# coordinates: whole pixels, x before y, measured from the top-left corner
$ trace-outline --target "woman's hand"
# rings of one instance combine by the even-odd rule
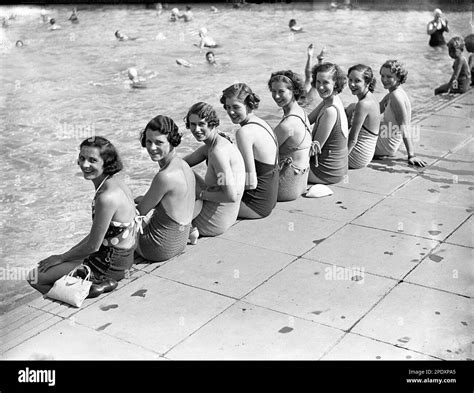
[[[43,273],[50,269],[52,267],[61,264],[63,261],[60,255],[52,255],[47,258],[43,260],[38,263],[38,268],[39,272]]]
[[[415,156],[409,156],[408,160],[408,164],[411,165],[420,167],[424,167],[428,164],[426,162],[422,160]]]
[[[307,50],[307,54],[310,58],[311,57],[313,56],[314,48],[313,50],[313,45],[312,43],[308,46]]]

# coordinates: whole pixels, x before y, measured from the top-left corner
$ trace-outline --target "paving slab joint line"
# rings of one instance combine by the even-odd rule
[[[343,331],[344,332],[342,336],[338,339],[336,341],[333,345],[330,346],[330,348],[323,352],[323,354],[317,359],[320,360],[325,356],[329,354],[342,340],[349,334],[349,332]]]
[[[402,282],[408,285],[411,285],[420,287],[428,289],[435,291],[441,292],[457,296],[467,299],[474,299],[470,296],[461,294],[447,290],[439,288],[432,287],[425,285],[408,281],[402,280],[401,279],[400,283]]]
[[[387,344],[395,347],[398,348],[417,353],[422,355],[431,357],[440,360],[445,360],[447,359],[440,358],[437,356],[431,355],[427,353],[422,352],[418,350],[412,349],[395,344],[385,341],[360,333],[355,332],[351,332],[351,334],[376,341],[380,343]]]

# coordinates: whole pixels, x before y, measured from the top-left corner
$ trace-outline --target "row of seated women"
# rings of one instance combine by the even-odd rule
[[[348,78],[351,91],[358,99],[358,103],[345,109],[339,96],[347,79],[337,64],[321,63],[313,67],[311,85],[323,100],[308,116],[299,103],[306,93],[302,79],[291,70],[272,73],[268,85],[275,103],[283,109],[283,118],[274,130],[254,113],[259,104],[259,98],[245,83],[237,83],[225,89],[220,100],[232,122],[240,126],[235,135],[236,143],[218,131],[219,119],[214,107],[200,101],[190,108],[183,121],[196,139],[204,145],[182,158],[175,153],[182,137],[176,124],[170,117],[158,115],[147,124],[140,137],[142,147],[146,148],[151,160],[158,163],[160,167],[145,195],[134,199],[129,189],[120,178],[113,176],[123,168],[117,150],[107,139],[98,136],[81,142],[78,163],[85,179],[93,181],[95,192],[92,205],[93,223],[89,234],[67,252],[46,258],[31,272],[28,280],[33,287],[46,294],[57,279],[84,263],[92,269],[94,285],[90,297],[112,290],[134,263],[134,252],[151,262],[168,260],[182,252],[188,242],[195,244],[199,236],[218,236],[233,225],[237,218],[257,219],[269,216],[278,201],[290,201],[299,197],[307,190],[307,184],[335,184],[345,177],[349,168],[365,167],[375,155],[388,156],[395,154],[403,139],[407,150],[409,164],[425,166],[414,154],[409,132],[411,112],[410,101],[401,86],[406,80],[407,72],[398,61],[389,60],[381,68],[382,83],[389,92],[379,104],[373,95],[375,80],[371,69],[363,64],[349,68]],[[208,166],[204,178],[193,172],[191,168],[205,161]]]

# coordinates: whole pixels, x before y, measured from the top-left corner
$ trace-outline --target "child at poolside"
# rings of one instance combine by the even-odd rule
[[[453,73],[449,82],[436,88],[434,94],[436,95],[444,93],[451,93],[458,94],[465,93],[469,88],[471,81],[471,76],[469,64],[462,53],[465,45],[464,41],[461,37],[455,36],[448,43],[448,52],[450,57],[454,59],[453,68]]]
[[[390,92],[380,101],[380,112],[383,113],[383,117],[376,146],[374,158],[385,156],[394,156],[403,139],[408,155],[408,164],[422,167],[427,166],[425,162],[415,156],[413,145],[410,132],[411,112],[411,104],[408,96],[401,85],[406,82],[408,73],[403,64],[396,60],[388,60],[382,66],[380,70],[381,79],[383,86]]]
[[[379,104],[372,93],[375,88],[376,81],[371,68],[365,65],[359,64],[349,68],[348,75],[348,85],[353,95],[357,96],[358,100],[357,104],[351,104],[346,110],[349,122],[348,154],[349,168],[354,169],[362,168],[368,165],[373,157],[378,137],[380,122],[380,113]]]
[[[310,152],[310,169],[308,183],[317,184],[334,184],[340,182],[348,172],[348,150],[347,146],[348,132],[348,120],[342,102],[339,96],[343,89],[346,82],[346,78],[340,67],[329,62],[314,66],[312,74],[312,85],[317,91],[323,101],[309,115],[310,124],[315,123],[312,135],[312,144]]]

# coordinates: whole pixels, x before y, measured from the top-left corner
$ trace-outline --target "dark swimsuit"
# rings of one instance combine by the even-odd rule
[[[262,217],[268,217],[275,206],[277,201],[278,188],[279,184],[279,177],[278,154],[276,155],[274,164],[267,164],[254,159],[257,178],[257,188],[252,190],[245,190],[242,197],[242,201],[252,210]],[[261,124],[256,122],[249,122],[244,125],[253,124],[257,124],[266,130],[273,138],[278,150],[278,143],[268,129]]]
[[[430,37],[429,45],[433,47],[444,45],[446,44],[443,34],[443,33],[447,31],[445,25],[443,24],[441,29],[437,29]]]
[[[128,223],[120,223],[111,221],[108,228],[103,241],[98,251],[94,252],[84,259],[83,263],[91,268],[93,280],[97,281],[101,281],[105,278],[111,278],[117,281],[121,280],[125,275],[125,271],[130,269],[134,262],[134,246],[126,249],[116,247],[114,246],[130,236],[135,236],[135,221]],[[92,202],[92,217],[94,220],[95,208],[95,196]]]

